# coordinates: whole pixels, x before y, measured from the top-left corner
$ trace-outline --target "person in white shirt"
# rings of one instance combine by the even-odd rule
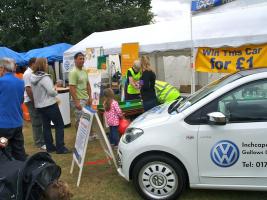
[[[29,61],[29,66],[23,75],[23,79],[25,84],[24,101],[24,102],[28,109],[30,115],[32,126],[33,139],[36,146],[42,150],[46,150],[46,146],[45,146],[42,122],[41,116],[39,112],[37,110],[34,105],[34,101],[32,91],[30,79],[33,71],[33,68],[35,64],[36,58],[31,58]]]

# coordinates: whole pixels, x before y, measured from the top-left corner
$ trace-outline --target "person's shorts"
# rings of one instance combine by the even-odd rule
[[[75,105],[74,101],[71,101],[71,106],[74,112],[75,118],[75,124],[78,125],[79,123],[79,121],[82,115],[82,110],[78,110],[75,106]],[[81,99],[80,101],[80,105],[83,107],[85,107],[87,103],[88,100],[86,99]]]

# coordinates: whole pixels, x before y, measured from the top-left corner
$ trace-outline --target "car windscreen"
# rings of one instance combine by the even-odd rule
[[[223,77],[217,80],[212,82],[196,92],[181,102],[181,103],[178,109],[179,110],[181,111],[184,110],[197,102],[207,96],[213,92],[230,83],[242,77],[243,76],[238,73],[234,73],[236,74],[230,74]]]

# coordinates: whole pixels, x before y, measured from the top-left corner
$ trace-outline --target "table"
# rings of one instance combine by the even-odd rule
[[[142,104],[141,100],[128,100],[130,101],[120,102],[119,101],[119,106],[124,114],[125,117],[139,115],[143,113],[144,113],[143,105]],[[102,104],[97,106],[99,112],[102,114],[104,113],[104,109]]]

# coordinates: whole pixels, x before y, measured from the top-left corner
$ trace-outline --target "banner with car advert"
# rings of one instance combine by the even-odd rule
[[[218,6],[234,1],[235,0],[192,0],[191,9],[192,12],[196,11],[205,10],[213,7]]]
[[[266,67],[267,59],[267,43],[262,45],[252,45],[244,46],[236,48],[229,47],[223,48],[198,48],[195,63],[196,71],[203,72],[229,73],[232,73],[240,70],[247,69],[252,69],[257,68]]]

